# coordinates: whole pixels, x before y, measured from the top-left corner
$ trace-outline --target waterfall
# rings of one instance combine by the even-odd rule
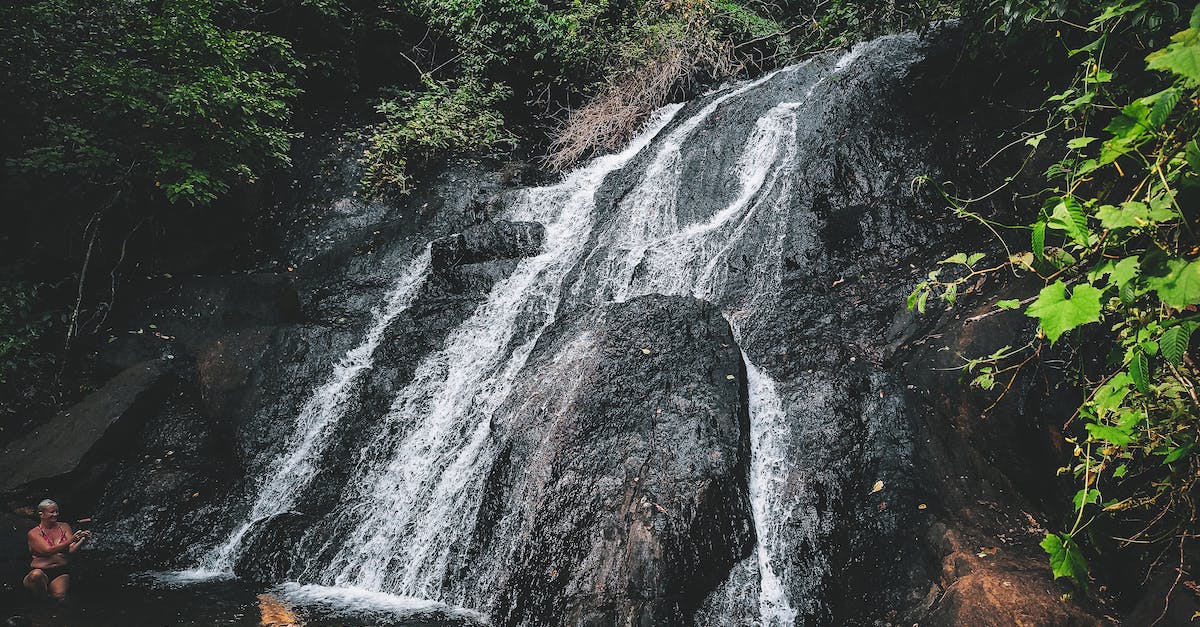
[[[328,437],[344,413],[346,400],[363,373],[371,368],[375,351],[389,325],[410,306],[428,275],[431,255],[428,248],[411,262],[386,296],[382,305],[373,312],[373,321],[359,344],[344,355],[335,366],[327,381],[314,391],[297,415],[292,435],[277,458],[268,466],[273,473],[258,484],[258,492],[247,517],[222,544],[215,547],[203,556],[193,575],[227,574],[246,534],[255,522],[289,510],[295,503],[295,498],[311,478]]]
[[[464,581],[465,554],[479,511],[481,486],[498,450],[491,431],[492,418],[509,394],[543,331],[570,308],[622,301],[650,293],[693,295],[720,305],[739,342],[752,332],[756,315],[771,308],[782,283],[784,246],[799,154],[798,121],[821,85],[853,65],[865,48],[859,45],[828,66],[810,72],[801,64],[716,93],[686,117],[683,105],[671,105],[656,113],[641,133],[621,153],[600,157],[553,185],[517,191],[505,219],[542,222],[546,229],[544,251],[517,264],[511,275],[495,284],[481,305],[417,366],[411,381],[397,394],[380,423],[364,435],[358,459],[338,461],[354,465],[338,505],[326,524],[307,533],[297,578],[307,583],[429,599],[479,607],[478,590],[489,582]],[[765,627],[795,623],[801,603],[795,590],[816,591],[823,573],[791,573],[781,558],[788,548],[781,530],[795,515],[782,498],[781,478],[795,461],[788,458],[788,410],[768,372],[752,361],[753,350],[746,349],[751,430],[750,497],[759,544],[753,557],[758,579],[755,620]],[[343,400],[370,363],[386,326],[411,303],[429,268],[428,251],[404,272],[360,345],[346,354],[296,418],[292,440],[259,486],[248,517],[201,562],[202,569],[226,571],[242,549],[243,538],[255,522],[287,510],[320,460],[327,438],[341,417]],[[699,140],[700,129],[723,111],[737,109],[741,96],[770,84],[778,75],[795,76],[803,91],[767,108],[742,139],[720,206],[701,216],[687,216],[678,203],[684,182],[685,147]],[[623,172],[637,177],[629,190],[600,207],[599,192],[612,175]]]

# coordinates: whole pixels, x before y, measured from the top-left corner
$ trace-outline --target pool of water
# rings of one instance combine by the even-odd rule
[[[132,626],[211,627],[304,625],[311,627],[356,627],[379,626],[412,627],[474,627],[487,624],[483,617],[474,612],[425,600],[407,598],[362,590],[288,584],[266,587],[251,585],[236,579],[208,578],[184,578],[164,573],[124,573],[83,571],[73,573],[70,598],[63,604],[35,600],[22,590],[0,590],[0,625],[39,627],[125,627]]]

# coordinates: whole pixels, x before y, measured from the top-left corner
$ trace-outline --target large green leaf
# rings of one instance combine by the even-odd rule
[[[1154,52],[1147,57],[1147,66],[1151,69],[1171,72],[1183,78],[1185,83],[1191,86],[1200,84],[1200,30],[1194,25],[1200,15],[1200,5],[1193,11],[1192,18],[1193,26],[1172,36],[1172,43],[1164,49]]]
[[[1146,283],[1148,287],[1156,292],[1162,302],[1177,309],[1181,309],[1192,304],[1200,303],[1200,260],[1189,262],[1177,258],[1167,261],[1167,273],[1159,276],[1146,276]]]
[[[1044,250],[1045,240],[1046,222],[1043,220],[1037,222],[1032,229],[1031,241],[1032,251],[1036,259],[1040,260],[1044,259]]]
[[[1149,365],[1147,356],[1143,351],[1135,349],[1130,361],[1129,370],[1131,376],[1138,390],[1144,393],[1149,393]]]
[[[1105,260],[1088,273],[1088,281],[1096,285],[1102,277],[1109,276],[1106,288],[1113,287],[1120,288],[1135,278],[1140,272],[1140,260],[1136,257],[1126,257],[1118,261],[1110,259]]]
[[[1052,211],[1048,224],[1050,228],[1066,231],[1074,243],[1082,247],[1087,247],[1091,235],[1087,223],[1087,216],[1077,199],[1071,196],[1066,196],[1059,199]]]
[[[1163,356],[1171,363],[1177,365],[1181,364],[1188,347],[1192,330],[1191,324],[1180,324],[1170,328],[1164,333],[1159,341],[1159,345]]]
[[[1060,534],[1048,533],[1040,544],[1049,556],[1053,574],[1056,579],[1062,577],[1069,577],[1081,586],[1086,587],[1088,574],[1087,564],[1078,547],[1069,534]]]
[[[1097,440],[1102,440],[1120,446],[1127,446],[1132,440],[1131,435],[1117,428],[1097,423],[1088,423],[1085,428],[1091,436]]]
[[[1065,294],[1066,285],[1061,279],[1042,289],[1037,299],[1026,310],[1026,315],[1039,319],[1042,328],[1052,343],[1067,331],[1092,322],[1097,322],[1100,318],[1100,303],[1101,291],[1087,284],[1076,286],[1068,299]]]
[[[1182,97],[1182,90],[1173,88],[1170,88],[1157,93],[1142,99],[1144,103],[1151,107],[1151,114],[1149,120],[1151,126],[1156,128],[1164,124]]]

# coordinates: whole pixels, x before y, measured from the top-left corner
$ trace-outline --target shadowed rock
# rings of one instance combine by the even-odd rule
[[[744,367],[727,322],[713,305],[685,297],[649,296],[582,314],[554,325],[540,342],[522,380],[494,428],[506,445],[494,468],[477,535],[500,556],[491,566],[502,585],[494,616],[500,625],[683,625],[696,605],[754,545],[747,492],[748,424]]]
[[[133,426],[120,424],[126,417],[135,414],[138,405],[148,400],[166,370],[161,361],[148,361],[128,368],[83,400],[23,437],[10,443],[0,456],[0,494],[31,482],[50,479],[71,473],[79,467],[107,433],[120,426]]]
[[[432,263],[435,270],[442,271],[459,266],[503,259],[512,259],[536,255],[541,249],[545,235],[544,228],[540,223],[496,221],[467,227],[458,233],[434,240],[431,244]]]

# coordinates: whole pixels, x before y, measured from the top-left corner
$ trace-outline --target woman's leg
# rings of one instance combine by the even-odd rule
[[[29,574],[24,578],[23,583],[24,587],[37,597],[43,597],[47,592],[47,587],[48,583],[45,573],[40,569],[31,569]]]
[[[69,575],[63,574],[49,582],[49,591],[51,596],[58,601],[62,601],[66,599],[67,593],[69,586]]]

